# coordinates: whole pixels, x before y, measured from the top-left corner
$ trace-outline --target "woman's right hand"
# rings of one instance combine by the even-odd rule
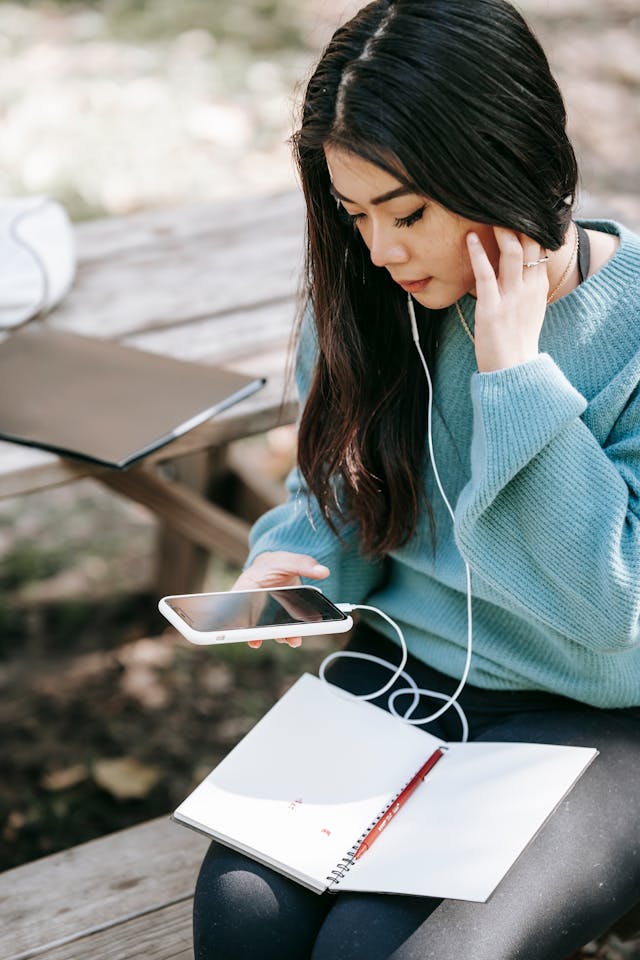
[[[231,590],[246,590],[272,588],[299,585],[301,576],[310,579],[325,579],[330,573],[329,569],[308,555],[279,551],[260,554],[251,565],[242,573],[233,586]],[[294,637],[276,641],[286,643],[293,647],[299,647],[302,642],[302,637]],[[262,645],[262,640],[248,641],[249,646],[257,649]]]

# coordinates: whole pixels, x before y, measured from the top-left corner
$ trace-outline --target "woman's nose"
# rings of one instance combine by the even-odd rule
[[[371,234],[369,246],[370,256],[373,264],[378,267],[385,267],[391,264],[405,263],[408,259],[408,252],[403,243],[399,241],[397,234],[394,236],[395,231],[391,232],[383,229],[374,229]]]

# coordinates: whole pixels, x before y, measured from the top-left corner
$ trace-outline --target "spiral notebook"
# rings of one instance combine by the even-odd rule
[[[597,754],[596,749],[538,744],[473,742],[448,744],[445,754],[363,857],[353,858],[362,839],[442,741],[366,702],[358,700],[305,673],[247,735],[173,813],[174,819],[258,860],[317,892],[366,891],[486,901],[505,874]]]
[[[165,445],[262,387],[266,381],[209,365],[173,359],[95,337],[86,337],[42,326],[29,326],[15,332],[0,343],[0,438],[42,448],[106,466],[124,468]]]

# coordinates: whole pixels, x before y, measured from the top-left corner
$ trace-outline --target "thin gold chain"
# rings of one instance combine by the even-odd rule
[[[565,270],[557,284],[548,296],[546,303],[549,304],[555,295],[565,282],[573,265],[578,255],[579,247],[579,236],[577,228],[574,223],[575,233],[575,238],[573,247],[569,261]],[[471,343],[475,344],[474,336],[463,314],[458,301],[455,304],[460,322]]]
[[[566,268],[559,281],[547,297],[547,304],[549,304],[555,295],[565,282],[574,264],[574,262],[577,258],[579,250],[579,236],[577,227],[574,223],[575,237],[572,252]]]
[[[459,319],[462,326],[470,340],[472,344],[475,344],[475,340],[473,335],[466,321],[459,305],[459,301],[456,301],[455,304],[458,314]]]

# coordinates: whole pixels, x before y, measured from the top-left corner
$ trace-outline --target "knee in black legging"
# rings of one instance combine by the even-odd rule
[[[314,941],[327,909],[326,898],[311,892],[273,871],[239,854],[212,844],[202,865],[194,896],[194,950],[196,960],[254,960],[284,960],[308,960]]]

